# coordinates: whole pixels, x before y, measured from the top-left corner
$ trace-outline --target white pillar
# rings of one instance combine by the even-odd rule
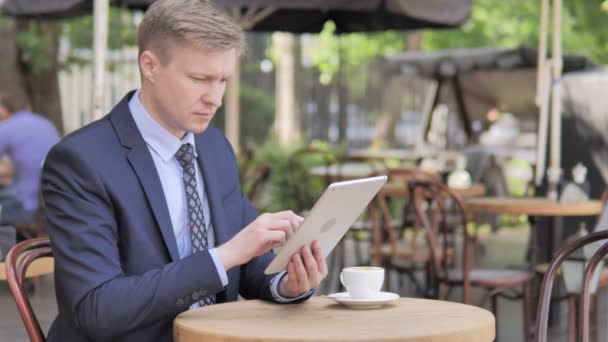
[[[239,148],[239,136],[240,114],[240,99],[239,95],[240,83],[240,60],[237,60],[233,77],[230,80],[228,84],[225,114],[225,132],[227,137],[236,153],[238,154]]]
[[[554,0],[553,7],[553,26],[552,59],[551,108],[551,134],[550,165],[548,169],[548,197],[557,201],[558,193],[558,184],[562,173],[561,166],[561,110],[562,106],[561,87],[562,65],[561,32],[561,24],[562,0]]]
[[[93,108],[93,114],[92,119],[95,120],[100,118],[105,114],[103,106],[105,102],[105,72],[107,48],[109,5],[109,0],[94,0],[94,32],[93,43],[94,53],[93,96],[92,102]]]
[[[547,42],[549,14],[549,0],[542,0],[541,14],[540,21],[541,22],[540,29],[539,45],[538,50],[537,77],[537,81],[535,102],[539,109],[536,162],[535,179],[535,183],[538,187],[541,183],[545,173],[546,157],[546,145],[549,120],[549,95],[551,78],[550,67],[551,63],[547,63]]]
[[[277,54],[276,79],[276,100],[275,127],[280,146],[286,146],[298,138],[295,110],[295,93],[294,89],[295,69],[295,65],[294,50],[295,40],[292,34],[286,33],[275,33],[273,36],[273,41]]]

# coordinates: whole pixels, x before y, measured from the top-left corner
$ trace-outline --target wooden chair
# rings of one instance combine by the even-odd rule
[[[10,290],[13,296],[29,337],[32,342],[41,342],[46,340],[31,305],[24,285],[26,277],[38,276],[52,272],[53,268],[52,258],[52,252],[50,242],[47,238],[38,238],[24,241],[13,247],[8,253],[5,266],[6,268],[6,275]]]
[[[569,255],[579,248],[594,242],[608,239],[608,230],[601,231],[592,233],[578,239],[568,242],[561,247],[551,262],[543,278],[541,287],[536,319],[536,342],[547,342],[547,336],[549,312],[551,299],[552,288],[556,278],[559,275],[562,263]],[[583,287],[583,292],[581,295],[581,313],[580,317],[581,327],[581,336],[589,336],[589,281],[585,280]],[[593,274],[601,255],[604,250],[605,245],[592,257],[586,270],[585,275]]]
[[[462,199],[456,192],[437,180],[425,183],[418,183],[415,194],[414,201],[416,212],[428,238],[431,249],[432,264],[436,286],[436,293],[439,299],[446,299],[454,286],[463,286],[463,302],[466,304],[470,303],[470,288],[475,287],[485,290],[485,294],[480,304],[483,306],[489,299],[491,302],[491,309],[494,315],[497,316],[497,300],[499,296],[509,299],[518,299],[523,297],[524,341],[529,340],[531,316],[531,282],[533,275],[525,271],[502,269],[472,269],[470,262],[470,243],[471,238],[467,230],[467,216]],[[460,267],[454,263],[450,263],[448,258],[444,258],[449,247],[445,239],[441,241],[440,234],[448,229],[447,219],[449,216],[446,210],[448,206],[453,206],[460,218],[460,224],[452,229],[461,228],[463,245],[461,258],[462,262]],[[425,205],[431,200],[432,206]],[[431,220],[431,214],[437,218]],[[447,292],[442,289],[447,286]]]
[[[581,336],[580,341],[585,342],[589,342],[590,336],[590,322],[591,310],[590,306],[591,296],[591,282],[599,264],[605,257],[608,253],[608,243],[605,243],[599,248],[589,261],[585,271],[581,290],[579,315],[580,319],[580,330]],[[595,293],[595,315],[599,309],[599,300],[598,302],[599,295]],[[595,336],[594,340],[597,340],[597,327],[600,326],[597,316],[595,319]],[[606,273],[602,271],[599,278],[598,290],[602,283],[602,276]]]
[[[566,294],[566,295],[551,298],[553,302],[567,300],[568,304],[568,337],[567,341],[572,342],[576,342],[576,303],[579,296],[574,294]],[[591,324],[590,331],[590,335],[593,336],[597,333],[597,328],[599,325],[599,315],[600,297],[598,293],[591,295],[591,297],[593,302],[590,309],[590,317]],[[604,268],[600,273],[598,285],[597,284],[598,290],[608,288],[608,268]],[[544,277],[551,263],[541,263],[536,268],[536,275],[540,278]],[[562,271],[560,267],[556,273],[556,278],[562,278]]]
[[[397,271],[401,275],[406,275],[415,287],[418,294],[428,296],[429,275],[429,268],[431,260],[431,251],[426,241],[422,239],[418,231],[419,223],[415,220],[411,220],[410,215],[416,218],[411,201],[413,194],[412,184],[418,181],[425,181],[436,176],[416,169],[395,169],[389,172],[389,181],[403,181],[403,186],[385,186],[368,207],[369,216],[372,224],[372,264],[382,266],[387,270],[385,283],[388,291],[391,286],[391,270]],[[389,205],[390,200],[403,200],[402,216],[401,220],[394,218]],[[426,284],[421,284],[415,276],[415,272],[424,271],[426,275]],[[413,224],[412,233],[408,235],[400,228],[404,226],[403,221]],[[377,218],[377,212],[380,212],[380,219]],[[451,250],[446,253],[451,257]]]

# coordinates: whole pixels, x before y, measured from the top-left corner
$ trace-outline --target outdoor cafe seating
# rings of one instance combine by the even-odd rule
[[[549,310],[552,300],[552,293],[555,282],[559,274],[563,275],[563,271],[562,266],[569,256],[575,251],[591,244],[599,242],[601,247],[597,248],[587,263],[581,263],[583,272],[573,276],[583,277],[579,290],[580,291],[578,324],[579,333],[577,335],[575,324],[569,324],[569,341],[577,341],[588,342],[590,338],[590,319],[591,313],[590,302],[590,298],[592,290],[592,278],[600,262],[608,253],[608,243],[606,243],[608,236],[608,230],[600,230],[567,243],[558,250],[555,256],[549,265],[543,279],[542,284],[540,289],[539,300],[536,317],[536,342],[548,342],[548,334]],[[572,319],[575,319],[575,307],[570,307],[570,314]],[[595,339],[597,341],[597,331],[593,331]],[[601,283],[601,275],[597,280]]]
[[[416,263],[424,265],[426,285],[416,287],[423,290],[422,294],[443,300],[448,299],[453,287],[462,287],[464,303],[471,303],[470,287],[482,288],[485,292],[480,305],[491,304],[491,311],[497,316],[497,298],[502,297],[510,299],[523,299],[523,336],[528,336],[530,330],[531,314],[531,282],[533,275],[525,271],[501,269],[479,269],[471,265],[470,251],[471,239],[469,235],[466,210],[461,196],[441,182],[438,178],[418,173],[417,178],[409,184],[414,194],[412,199],[418,223],[424,228],[425,242],[398,240],[396,230],[390,223],[390,210],[384,194],[380,193],[375,202],[381,210],[388,231],[389,243],[382,246],[378,241],[382,236],[380,225],[376,224],[374,234],[374,254],[380,256],[375,258],[377,265],[381,265],[389,271],[393,269],[406,274],[415,282],[414,272]],[[456,255],[456,240],[461,241],[459,246],[460,254]],[[455,212],[459,221],[448,219],[454,217]]]

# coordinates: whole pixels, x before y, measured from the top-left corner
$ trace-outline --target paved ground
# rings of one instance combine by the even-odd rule
[[[527,229],[517,228],[519,229],[502,229],[496,234],[486,234],[482,238],[486,251],[481,263],[488,266],[522,265],[527,237]],[[6,283],[0,283],[0,342],[10,342],[29,341]],[[517,342],[522,341],[522,305],[521,301],[514,302],[500,299],[499,303],[498,326],[498,334],[500,342]],[[46,331],[57,312],[54,295],[52,275],[42,278],[42,290],[38,298],[32,298],[32,304],[40,320],[44,330]],[[562,319],[560,326],[552,328],[550,342],[566,342],[566,331],[565,320]],[[600,321],[606,322],[606,300],[605,293],[602,293],[602,303],[600,311]],[[403,296],[411,295],[413,289],[406,284],[400,291]],[[605,325],[600,332],[600,341],[608,340]],[[454,291],[453,298],[456,299],[460,298],[458,293]],[[351,246],[347,244],[347,250],[351,251]],[[481,294],[473,293],[477,298]]]

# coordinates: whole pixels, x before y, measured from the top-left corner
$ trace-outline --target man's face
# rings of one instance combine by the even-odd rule
[[[142,92],[148,92],[149,104],[153,108],[146,108],[164,128],[180,139],[186,132],[201,133],[206,129],[221,104],[227,81],[234,73],[237,59],[236,50],[208,50],[186,46],[172,45],[163,64],[151,51],[144,52],[140,58],[141,67],[145,78]]]

